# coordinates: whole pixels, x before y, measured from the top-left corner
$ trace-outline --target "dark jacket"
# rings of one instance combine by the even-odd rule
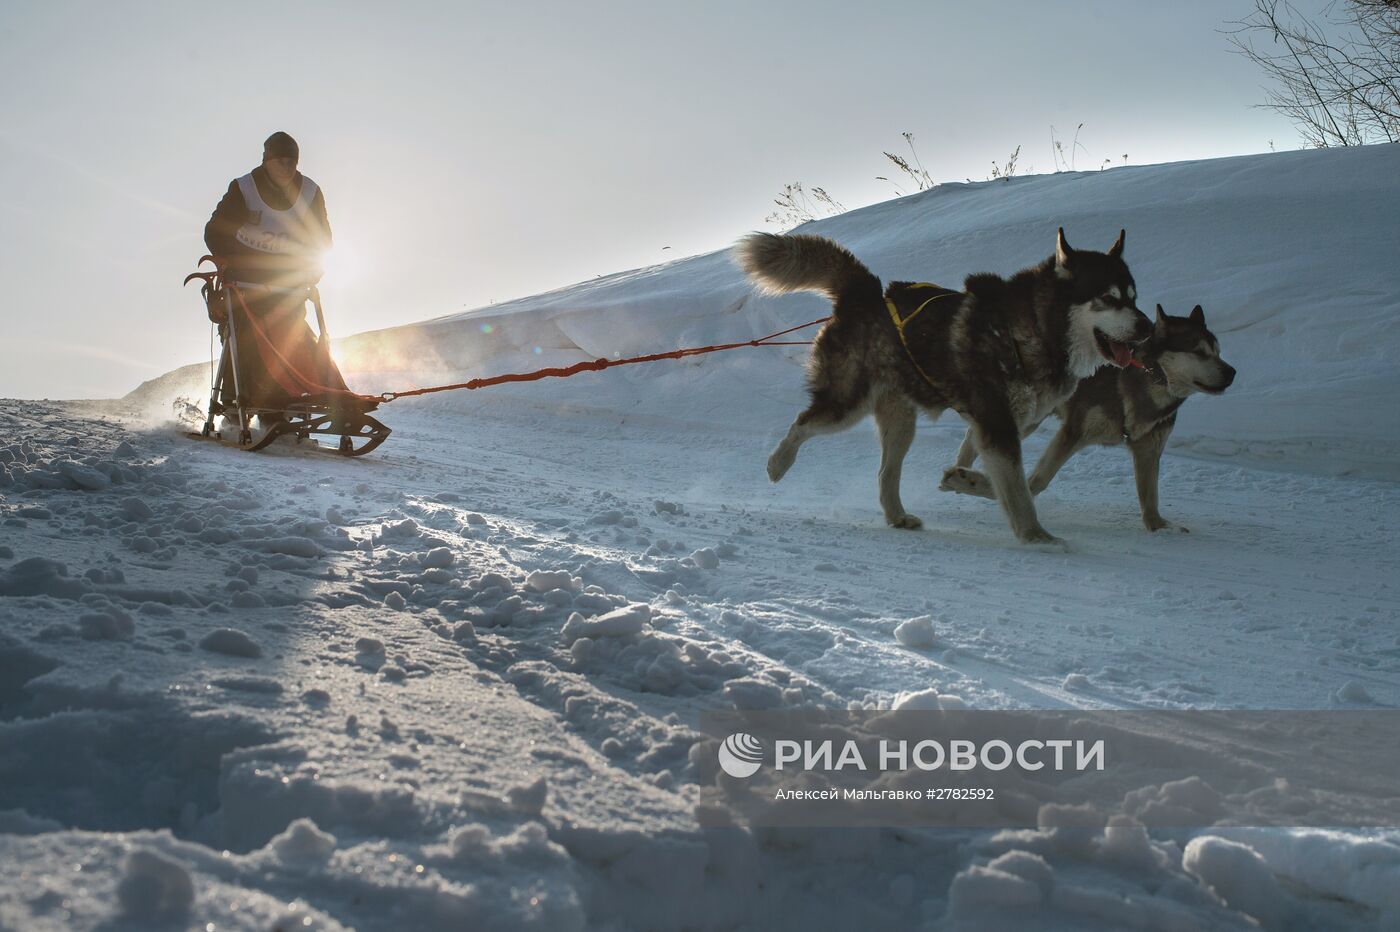
[[[250,211],[235,178],[230,184],[205,227],[204,238],[211,253],[225,263],[238,279],[269,284],[291,281],[302,282],[320,280],[320,267],[308,265],[306,259],[270,255],[250,248],[237,240],[236,233],[249,219]],[[263,167],[259,166],[252,171],[252,178],[262,199],[271,209],[282,210],[290,208],[292,203],[271,179]],[[323,192],[319,188],[310,206],[312,217],[324,239],[322,250],[330,248],[332,240]],[[303,176],[298,172],[297,182],[299,187]]]

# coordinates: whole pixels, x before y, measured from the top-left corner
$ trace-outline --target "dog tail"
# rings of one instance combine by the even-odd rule
[[[828,238],[805,234],[778,235],[760,232],[744,237],[733,248],[734,259],[751,281],[766,292],[777,294],[810,291],[822,294],[832,301],[837,318],[842,316],[843,305],[854,308],[873,300],[878,304],[883,301],[880,280],[847,249]]]

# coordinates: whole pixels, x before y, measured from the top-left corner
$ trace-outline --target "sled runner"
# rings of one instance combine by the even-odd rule
[[[211,322],[217,326],[221,347],[218,365],[211,375],[211,394],[205,422],[198,436],[223,440],[223,432],[216,428],[216,418],[223,418],[223,430],[236,431],[237,445],[250,451],[259,451],[285,435],[302,442],[317,434],[338,437],[336,452],[348,456],[360,456],[378,447],[390,435],[390,429],[369,414],[383,399],[349,391],[330,354],[330,342],[316,286],[280,287],[230,280],[216,258],[204,255],[199,264],[212,263],[216,270],[192,272],[184,281],[203,280],[201,292]],[[309,300],[315,309],[317,332],[313,335],[305,321],[305,305]],[[255,417],[263,431],[255,443],[251,423]]]

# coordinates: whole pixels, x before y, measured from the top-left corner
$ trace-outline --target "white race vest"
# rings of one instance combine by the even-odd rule
[[[297,198],[287,210],[274,210],[264,202],[251,173],[236,179],[249,211],[249,218],[234,235],[239,243],[262,253],[285,255],[312,255],[323,245],[324,233],[312,212],[311,205],[318,190],[317,184],[303,175],[300,191]]]

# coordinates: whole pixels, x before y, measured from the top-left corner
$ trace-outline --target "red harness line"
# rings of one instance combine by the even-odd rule
[[[228,282],[253,331],[255,339],[266,354],[264,359],[275,359],[281,365],[269,366],[270,373],[283,389],[293,396],[302,394],[308,387],[327,394],[343,395],[363,401],[386,403],[402,398],[461,389],[472,390],[512,382],[524,382],[556,377],[563,378],[587,371],[599,371],[611,367],[686,357],[746,347],[810,345],[810,341],[780,341],[775,338],[829,321],[830,316],[811,321],[752,340],[685,348],[664,352],[617,359],[600,358],[581,362],[565,367],[554,367],[519,373],[509,373],[457,383],[370,395],[359,394],[348,390],[320,384],[316,379],[309,377],[281,352],[249,309],[241,291],[234,283]],[[317,347],[327,353],[328,347]]]
[[[465,382],[394,392],[385,392],[378,398],[385,403],[400,398],[460,389],[473,390],[509,382],[524,382],[553,377],[566,377],[587,371],[599,371],[611,367],[685,357],[745,347],[800,345],[810,345],[809,341],[777,341],[775,338],[828,321],[831,317],[825,317],[752,340],[714,345],[684,348],[666,352],[616,359],[599,358],[560,368],[546,368],[529,372],[504,374],[486,378],[473,379]]]

